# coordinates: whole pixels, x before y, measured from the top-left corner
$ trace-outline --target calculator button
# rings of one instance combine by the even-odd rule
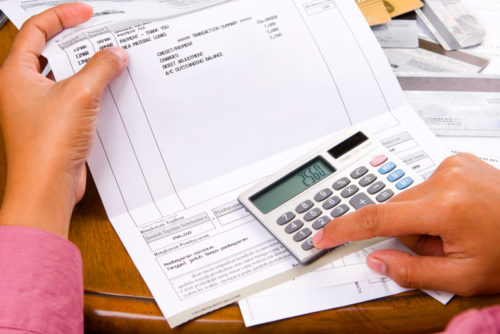
[[[368,169],[366,167],[362,166],[357,168],[349,175],[354,179],[357,179],[364,175],[368,172]]]
[[[299,220],[296,220],[292,222],[285,227],[285,232],[286,232],[290,234],[297,231],[298,230],[302,227],[303,227],[304,223],[303,222]]]
[[[341,201],[341,199],[337,196],[333,196],[324,202],[322,206],[324,209],[328,210],[334,207],[340,203]]]
[[[312,232],[309,228],[305,228],[301,230],[294,235],[293,238],[296,242],[298,242],[302,241],[312,234]]]
[[[364,193],[360,193],[356,195],[348,202],[357,210],[367,205],[372,204],[376,204]]]
[[[376,197],[376,200],[379,202],[384,202],[391,198],[394,194],[393,190],[387,189],[383,191]]]
[[[330,189],[326,188],[328,189],[324,189],[315,195],[315,198],[314,196],[315,201],[320,202],[324,200],[330,196],[331,196],[333,192]]]
[[[385,184],[381,181],[379,181],[371,185],[367,190],[367,192],[372,195],[379,192],[380,191],[385,188]]]
[[[347,198],[353,195],[358,192],[359,188],[355,185],[350,185],[350,186],[346,188],[341,192],[341,195],[343,198]]]
[[[370,165],[373,167],[377,167],[379,166],[388,160],[387,156],[383,155],[380,155],[376,157],[370,162]]]
[[[331,186],[336,190],[339,190],[343,188],[349,184],[350,182],[350,180],[346,177],[344,177],[334,182],[335,183]]]
[[[303,213],[310,209],[315,204],[310,200],[306,200],[298,205],[295,210],[299,213]]]
[[[312,225],[312,227],[316,230],[322,229],[325,225],[329,223],[332,220],[327,216],[323,216],[315,221]]]
[[[388,181],[393,182],[398,180],[405,175],[404,171],[401,169],[397,169],[389,174],[387,178]]]
[[[378,170],[380,174],[386,174],[392,171],[396,166],[396,164],[392,162],[387,162],[378,169],[380,170]]]
[[[319,208],[315,208],[313,209],[304,215],[304,220],[308,221],[308,222],[313,220],[314,219],[320,216],[322,212]]]
[[[399,190],[403,190],[410,186],[415,181],[410,177],[405,177],[396,184],[396,188]]]
[[[364,187],[369,185],[374,182],[377,178],[374,174],[369,174],[365,176],[359,181],[359,184]]]
[[[295,214],[292,212],[288,212],[280,216],[277,220],[277,224],[279,225],[283,225],[289,222],[293,219],[295,218]]]
[[[311,237],[310,239],[309,239],[305,242],[302,244],[302,249],[307,251],[313,249],[314,247],[313,241]]]
[[[343,215],[348,211],[349,211],[349,207],[345,204],[341,204],[341,205],[337,207],[332,210],[331,215],[334,219],[335,218],[339,217]]]

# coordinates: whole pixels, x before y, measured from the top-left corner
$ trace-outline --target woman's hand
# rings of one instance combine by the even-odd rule
[[[63,29],[85,22],[92,16],[92,8],[84,4],[70,3],[53,8],[28,20],[20,30],[0,71],[0,124],[4,138],[7,161],[7,182],[4,200],[0,214],[0,224],[38,227],[67,237],[71,214],[74,206],[82,197],[85,189],[86,173],[85,162],[90,152],[95,134],[97,116],[101,96],[104,89],[109,82],[126,68],[128,60],[126,52],[120,48],[111,48],[103,50],[96,54],[80,72],[64,81],[54,82],[41,75],[39,57],[47,41]]]
[[[347,242],[382,236],[396,236],[419,256],[393,250],[383,250],[372,253],[367,260],[368,266],[374,270],[390,277],[403,287],[434,289],[452,292],[463,296],[500,292],[500,171],[471,155],[461,154],[445,160],[427,181],[404,192],[386,204],[368,206],[331,222],[313,239],[317,248],[328,248]]]

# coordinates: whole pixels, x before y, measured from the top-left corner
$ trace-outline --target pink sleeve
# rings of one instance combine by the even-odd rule
[[[54,234],[33,228],[14,226],[0,226],[0,333],[83,334],[83,285],[81,256],[77,247],[68,241]]]
[[[494,306],[479,310],[475,309],[469,310],[458,315],[451,320],[443,334],[463,334],[467,333],[482,334],[500,334],[500,306]]]

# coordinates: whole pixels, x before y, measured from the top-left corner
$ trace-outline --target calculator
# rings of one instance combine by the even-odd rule
[[[331,221],[348,213],[361,208],[367,205],[385,203],[400,192],[422,182],[422,178],[375,139],[368,136],[366,131],[358,128],[351,128],[336,136],[242,193],[238,199],[302,264],[306,264],[318,258],[330,250],[315,250],[312,240],[315,234]]]

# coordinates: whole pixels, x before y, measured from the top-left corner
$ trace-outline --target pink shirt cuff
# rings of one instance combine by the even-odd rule
[[[451,320],[443,334],[467,334],[471,333],[478,334],[500,334],[500,306],[494,306],[486,308],[480,310],[474,309],[469,310],[458,315]]]
[[[20,332],[37,333],[64,334],[83,333],[83,289],[82,264],[80,252],[74,244],[54,234],[34,228],[15,226],[0,226],[0,333],[16,333]]]

